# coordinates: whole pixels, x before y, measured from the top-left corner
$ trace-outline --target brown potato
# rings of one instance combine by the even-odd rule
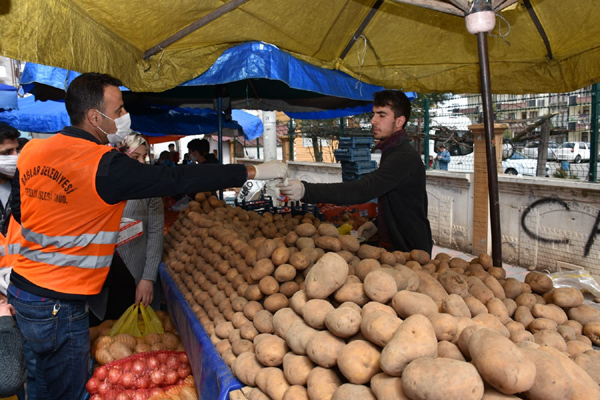
[[[324,329],[325,325],[325,317],[329,312],[334,310],[333,305],[328,301],[320,299],[312,299],[307,301],[302,310],[302,315],[306,323],[310,326],[316,329],[320,330]]]
[[[545,274],[538,272],[533,271],[527,274],[525,278],[525,283],[528,284],[533,292],[541,295],[553,289],[552,280]]]
[[[337,364],[338,354],[345,345],[344,340],[327,331],[320,331],[311,336],[311,337],[308,341],[306,348],[306,355],[316,364],[322,367],[327,368],[333,367]]]
[[[297,355],[289,351],[283,358],[283,368],[284,374],[289,383],[293,385],[299,385],[304,386],[307,382],[307,378],[309,374],[315,367],[314,363],[306,356]]]
[[[338,354],[337,364],[340,371],[349,382],[356,384],[365,384],[369,382],[373,376],[381,371],[380,366],[380,351],[376,346],[369,342],[362,340],[355,340],[345,345]]]
[[[362,318],[361,317],[360,311],[355,308],[342,305],[336,309],[329,311],[326,315],[324,321],[325,325],[330,332],[339,337],[344,338],[348,338],[356,334],[360,330]]]
[[[404,290],[398,292],[393,296],[391,305],[398,315],[402,318],[406,318],[413,315],[420,314],[426,316],[431,314],[438,313],[438,308],[435,302],[430,297],[425,294]]]
[[[315,298],[324,299],[341,287],[345,282],[348,276],[348,264],[338,255],[334,253],[326,253],[310,270],[307,275],[305,281],[305,290],[308,298]]]
[[[269,335],[255,344],[255,351],[257,359],[263,366],[274,367],[281,365],[283,363],[283,359],[287,352],[288,348],[285,340],[275,335]]]
[[[365,293],[371,300],[386,304],[398,291],[396,280],[390,274],[386,272],[381,268],[370,271],[366,276],[364,280],[364,287]]]
[[[538,349],[525,348],[521,350],[522,354],[535,364],[537,372],[533,386],[525,393],[528,398],[535,399],[560,400],[571,399],[574,393],[574,387],[566,371],[559,360],[547,353]]]
[[[360,328],[362,335],[371,342],[381,347],[385,346],[393,336],[395,332],[402,322],[402,320],[395,315],[390,315],[390,313],[383,311],[375,311],[367,313],[362,318]]]

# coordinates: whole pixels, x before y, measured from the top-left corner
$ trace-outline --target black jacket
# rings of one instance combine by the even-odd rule
[[[414,150],[404,132],[400,130],[387,139],[389,146],[383,146],[380,165],[378,169],[368,174],[362,175],[360,180],[333,184],[315,184],[304,182],[305,194],[302,200],[310,203],[323,202],[344,205],[350,205],[364,203],[376,198],[378,199],[378,228],[382,240],[388,239],[392,250],[409,251],[416,249],[424,250],[430,254],[433,246],[430,226],[427,216],[428,201],[427,197],[425,168],[419,154]]]

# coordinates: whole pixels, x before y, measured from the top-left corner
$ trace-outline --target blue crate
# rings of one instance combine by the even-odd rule
[[[361,175],[357,174],[351,173],[342,172],[342,179],[344,182],[351,181],[355,181],[360,180]]]
[[[369,136],[365,137],[339,137],[339,148],[357,148],[368,147],[370,148],[374,141],[373,136]]]
[[[360,175],[374,171],[378,167],[376,161],[359,161],[357,162],[342,162],[342,171],[348,173],[354,173]]]
[[[369,148],[356,148],[352,149],[348,148],[343,148],[334,150],[334,154],[337,161],[345,161],[349,162],[362,161],[371,161],[371,154]]]

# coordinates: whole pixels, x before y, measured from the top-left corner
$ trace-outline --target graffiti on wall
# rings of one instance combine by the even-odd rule
[[[569,239],[557,239],[544,237],[537,234],[527,226],[527,217],[532,211],[545,205],[553,204],[562,207],[567,211],[571,210],[567,202],[555,197],[547,197],[535,201],[526,208],[521,217],[521,224],[522,228],[527,235],[533,239],[543,243],[565,244],[569,244]],[[586,244],[584,247],[584,257],[588,256],[590,252],[596,236],[600,233],[600,210],[596,217],[595,222],[593,225],[592,230],[587,239]]]

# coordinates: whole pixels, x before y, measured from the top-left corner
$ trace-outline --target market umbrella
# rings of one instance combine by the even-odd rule
[[[18,98],[17,88],[12,86],[0,83],[0,109],[14,109],[18,108],[17,100]]]

